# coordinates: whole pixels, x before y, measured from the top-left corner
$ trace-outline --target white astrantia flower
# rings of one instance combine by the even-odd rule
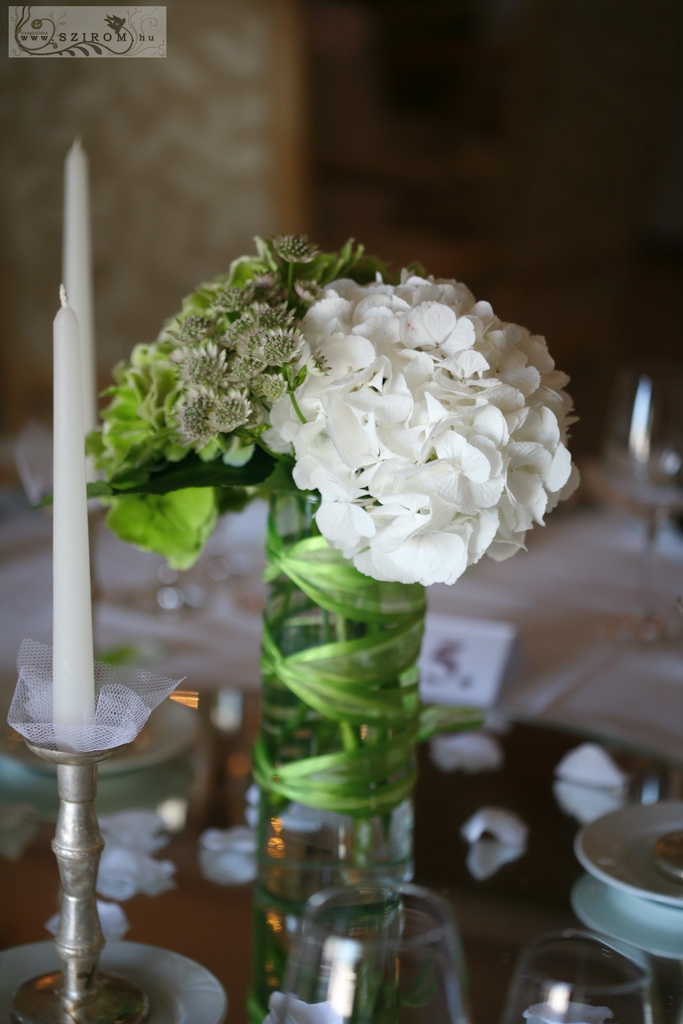
[[[487,302],[476,302],[465,285],[404,274],[398,285],[339,280],[328,286],[303,319],[302,330],[318,369],[312,368],[295,392],[296,406],[288,394],[273,405],[265,441],[272,450],[295,455],[294,481],[300,489],[318,491],[322,499],[315,519],[323,536],[362,572],[379,580],[426,584],[452,583],[485,554],[502,561],[524,546],[525,533],[575,488],[579,479],[566,446],[572,403],[564,388],[569,379],[555,368],[544,339],[498,319]]]

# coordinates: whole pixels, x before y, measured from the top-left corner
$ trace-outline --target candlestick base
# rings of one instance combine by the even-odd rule
[[[137,984],[98,970],[99,956],[105,944],[98,918],[95,893],[98,864],[103,844],[95,810],[98,763],[116,754],[123,746],[87,752],[47,749],[28,743],[29,748],[42,758],[56,765],[60,808],[52,847],[57,859],[62,888],[60,919],[54,944],[61,963],[61,971],[52,971],[26,981],[14,993],[10,1010],[10,1020],[15,1024],[141,1024],[148,1018],[149,1006],[147,996]]]
[[[14,995],[10,1012],[12,1024],[141,1024],[148,1018],[149,1006],[145,993],[136,985],[122,978],[98,971],[95,980],[95,990],[85,1001],[77,1003],[65,1000],[63,990],[63,976],[61,972],[53,972],[32,979],[21,985]]]
[[[101,956],[101,971],[122,977],[140,986],[148,997],[150,1007],[147,1024],[224,1024],[229,1000],[224,988],[215,976],[200,964],[180,954],[164,948],[131,941],[112,940],[106,943]],[[46,940],[0,950],[0,1023],[7,1024],[11,1021],[11,1004],[18,985],[22,980],[59,971],[59,965],[53,941]]]

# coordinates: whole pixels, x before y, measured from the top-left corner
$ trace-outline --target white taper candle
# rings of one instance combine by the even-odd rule
[[[65,162],[63,243],[63,279],[70,305],[78,319],[80,336],[84,431],[89,432],[97,426],[97,382],[94,331],[89,183],[88,159],[79,139],[76,139],[68,153]]]
[[[81,366],[78,319],[69,306],[63,286],[60,293],[62,303],[53,323],[54,360],[53,537],[53,721],[60,724],[83,724],[93,719],[95,705],[93,636],[89,542],[81,385]]]

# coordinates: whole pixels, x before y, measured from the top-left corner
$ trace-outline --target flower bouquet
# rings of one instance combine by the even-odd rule
[[[272,585],[262,624],[263,711],[253,762],[260,803],[255,965],[262,974],[254,986],[253,1020],[263,1019],[268,993],[279,985],[290,923],[305,899],[322,885],[369,875],[406,879],[411,873],[411,801],[416,743],[437,730],[465,727],[478,718],[471,710],[420,708],[417,665],[425,614],[425,586],[454,582],[485,554],[500,561],[522,549],[527,531],[574,489],[578,478],[566,445],[573,412],[565,375],[555,369],[544,339],[500,319],[456,280],[436,280],[414,266],[392,276],[384,264],[350,241],[337,253],[320,252],[296,235],[256,242],[256,254],[237,259],[226,274],[196,289],[152,343],[135,346],[129,361],[117,367],[101,430],[90,436],[88,447],[104,477],[94,488],[109,503],[108,524],[124,540],[164,555],[175,568],[188,568],[200,553],[219,515],[264,495],[272,502],[266,545],[266,580]]]

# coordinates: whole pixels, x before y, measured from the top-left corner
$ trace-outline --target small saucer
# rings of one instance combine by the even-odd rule
[[[683,829],[683,801],[671,800],[648,805],[628,805],[604,816],[583,827],[576,836],[574,847],[577,858],[583,867],[595,877],[632,895],[683,908],[683,880],[668,875],[659,868],[655,859],[655,844],[663,835]]]
[[[179,954],[158,947],[132,942],[119,941],[107,943],[100,957],[100,966],[107,972],[119,975],[141,986],[149,998],[150,1013],[146,1024],[223,1024],[227,1010],[227,996],[222,986],[212,974],[199,964]],[[10,1024],[9,1012],[13,993],[23,981],[59,968],[58,959],[53,941],[48,941],[14,947],[0,952],[0,1024]]]
[[[683,958],[683,909],[636,896],[598,880],[593,875],[583,874],[571,890],[571,901],[574,912],[584,925],[610,937],[629,943],[649,954],[669,959],[679,960]]]
[[[679,881],[683,881],[683,828],[662,834],[655,842],[653,846],[653,856],[655,865],[669,877]]]

